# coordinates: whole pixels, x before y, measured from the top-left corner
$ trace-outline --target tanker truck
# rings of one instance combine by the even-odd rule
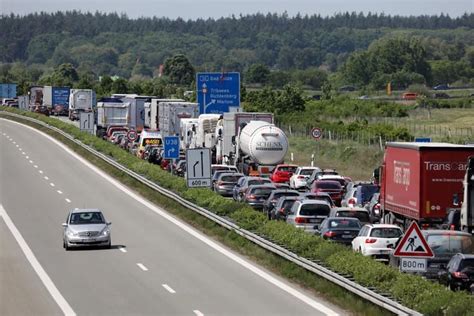
[[[273,124],[273,115],[270,113],[254,113],[232,112],[230,113],[224,113],[216,128],[216,144],[212,151],[215,158],[215,163],[233,165],[237,166],[238,169],[245,174],[249,173],[250,169],[257,170],[260,175],[269,175],[277,164],[282,163],[288,150],[288,139],[284,132]]]

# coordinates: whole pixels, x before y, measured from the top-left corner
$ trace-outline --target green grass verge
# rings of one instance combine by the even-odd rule
[[[128,168],[135,171],[191,201],[218,214],[227,216],[243,228],[261,233],[292,250],[303,257],[318,259],[334,271],[350,275],[361,285],[373,287],[381,291],[392,295],[404,305],[417,310],[425,315],[470,315],[474,309],[474,298],[466,293],[457,293],[447,290],[440,285],[426,280],[420,277],[401,273],[397,270],[356,253],[352,252],[349,248],[326,241],[318,237],[306,233],[282,222],[268,221],[262,213],[256,212],[244,204],[237,203],[221,197],[207,189],[187,189],[184,179],[175,177],[157,167],[132,156],[114,145],[82,132],[72,125],[32,113],[9,109],[5,110],[40,119],[65,131],[98,150],[109,155]],[[268,267],[290,278],[294,274],[298,282],[324,295],[330,300],[342,306],[349,306],[351,310],[360,306],[357,302],[364,305],[358,313],[367,314],[372,314],[372,305],[333,285],[330,291],[312,287],[325,283],[313,275],[305,272],[296,266],[288,266],[287,262],[283,260],[274,265],[270,263],[278,259],[257,247],[246,255],[253,256],[258,262],[270,262]],[[123,181],[140,192],[141,186],[124,178]],[[224,237],[230,233],[222,231],[222,235],[217,233],[224,242],[234,238]],[[159,194],[151,193],[149,199],[158,199]],[[195,223],[201,220],[199,216],[194,214]],[[93,161],[107,171],[107,166],[100,165],[98,161]],[[346,303],[343,295],[337,293],[343,293],[348,297]],[[179,210],[179,207],[170,206],[171,209]],[[256,255],[262,252],[266,255],[260,257]],[[185,215],[191,211],[181,210]],[[222,229],[215,226],[215,231]],[[117,177],[124,176],[117,173]],[[380,309],[377,314],[383,313]],[[247,243],[236,238],[240,242]],[[208,234],[213,235],[211,230]]]
[[[138,181],[93,155],[61,135],[47,128],[29,121],[3,115],[0,111],[0,117],[7,118],[33,127],[57,139],[68,146],[74,151],[119,181],[150,201],[164,208],[170,213],[183,220],[205,234],[217,240],[231,249],[245,256],[276,274],[281,276],[300,286],[314,294],[323,298],[355,315],[391,315],[391,313],[381,308],[314,274],[258,246],[237,234],[226,229],[216,224],[212,221],[182,206],[173,200],[156,192]]]

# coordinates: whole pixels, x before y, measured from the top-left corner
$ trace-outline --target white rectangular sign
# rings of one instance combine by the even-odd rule
[[[209,148],[200,148],[198,149],[187,149],[186,152],[186,178],[188,187],[211,187],[211,157]]]
[[[404,257],[403,257],[401,257],[400,260],[400,270],[404,272],[426,272],[427,270],[427,259],[425,258]]]
[[[87,132],[91,134],[94,134],[94,124],[95,126],[94,119],[94,113],[92,112],[80,112],[80,130],[83,131]]]

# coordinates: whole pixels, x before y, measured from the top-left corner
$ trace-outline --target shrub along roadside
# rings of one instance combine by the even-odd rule
[[[263,214],[257,212],[245,205],[224,199],[211,191],[206,189],[188,189],[183,179],[175,177],[162,170],[157,166],[149,164],[133,156],[114,145],[80,131],[70,124],[28,112],[8,108],[4,110],[36,118],[65,131],[85,143],[104,153],[108,154],[122,164],[164,187],[172,190],[189,200],[221,215],[226,215],[243,228],[258,232],[287,247],[302,256],[319,260],[335,271],[351,275],[359,283],[365,286],[371,286],[390,294],[404,305],[417,310],[427,315],[469,315],[474,309],[474,299],[466,293],[455,293],[445,289],[439,285],[416,276],[403,274],[392,268],[370,259],[354,253],[348,248],[322,240],[318,237],[307,234],[300,230],[281,222],[267,221]]]
[[[28,125],[29,125],[50,135],[62,142],[95,165],[153,203],[161,206],[170,213],[182,219],[208,236],[217,240],[235,251],[240,253],[277,274],[297,284],[332,303],[337,305],[354,315],[366,315],[370,316],[391,315],[391,313],[349,292],[335,284],[308,271],[289,261],[258,246],[237,234],[226,229],[216,224],[212,221],[184,207],[175,201],[157,193],[152,189],[142,184],[126,174],[93,155],[57,133],[37,124],[17,118],[7,118]],[[0,109],[0,118],[4,117]]]

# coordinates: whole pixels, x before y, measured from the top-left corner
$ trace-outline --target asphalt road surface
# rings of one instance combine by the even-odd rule
[[[55,315],[60,314],[97,315],[299,315],[344,314],[344,311],[292,285],[203,235],[137,195],[92,167],[50,138],[23,125],[0,119],[0,315]],[[65,251],[62,246],[62,224],[66,219],[68,209],[75,208],[100,208],[112,225],[112,249],[90,249]]]

